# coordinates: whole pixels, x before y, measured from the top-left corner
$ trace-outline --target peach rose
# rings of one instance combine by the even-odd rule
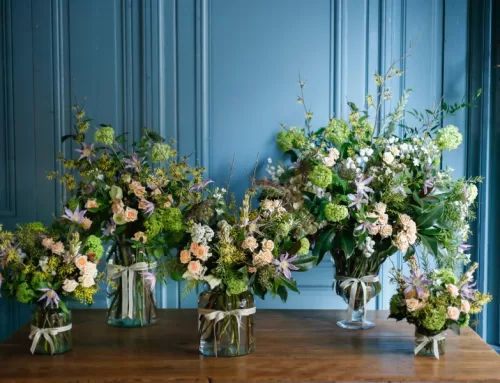
[[[266,263],[270,264],[274,258],[272,253],[269,251],[263,251],[262,254]]]
[[[128,207],[125,210],[124,215],[125,213],[125,218],[126,222],[133,222],[137,220],[138,212],[138,211],[132,208]]]
[[[64,244],[60,241],[59,241],[52,246],[52,251],[54,254],[61,255],[64,251]]]
[[[254,265],[262,265],[266,263],[266,261],[262,252],[257,253],[259,254],[254,254],[253,257],[253,261]]]
[[[137,188],[142,186],[140,182],[136,181],[132,181],[131,183],[130,181],[129,187],[131,191],[132,189],[132,191],[136,189]]]
[[[258,270],[254,267],[248,267],[248,272],[250,273],[254,273]]]
[[[98,275],[97,266],[95,263],[91,262],[88,261],[82,271],[84,275],[89,275],[93,277],[94,278]]]
[[[262,248],[265,250],[272,251],[274,249],[275,245],[273,241],[271,240],[263,240],[262,243]]]
[[[445,286],[447,291],[448,291],[453,298],[457,298],[459,294],[459,292],[458,287],[452,284],[446,284]]]
[[[458,307],[449,306],[447,309],[447,319],[456,320],[458,320],[460,315],[460,309],[456,308]]]
[[[99,205],[95,199],[88,199],[85,205],[85,208],[89,209],[94,208],[98,208],[99,206]]]
[[[161,190],[158,188],[156,189],[154,189],[151,193],[152,196],[156,196],[161,194]]]
[[[77,268],[81,271],[83,271],[88,261],[87,258],[87,256],[77,256],[74,261]]]
[[[466,300],[462,300],[461,303],[461,311],[467,314],[469,313],[470,309],[470,303]]]
[[[119,214],[123,212],[124,210],[124,205],[122,200],[116,199],[114,200],[113,201],[112,208],[112,212],[115,214]]]
[[[42,245],[48,249],[52,249],[54,242],[52,238],[47,237],[42,240]]]
[[[194,243],[191,243],[190,248],[190,252],[194,254],[196,254],[198,250],[199,246],[200,245],[196,242],[192,242]]]
[[[186,264],[190,262],[191,260],[191,255],[189,250],[182,250],[180,253],[180,262],[184,264]]]
[[[90,219],[86,218],[83,219],[81,224],[84,230],[86,230],[90,229],[91,225],[92,225],[92,221]]]
[[[249,236],[251,237],[247,237],[243,242],[242,245],[241,245],[243,249],[249,249],[250,251],[254,251],[258,246],[257,240],[253,237]]]
[[[200,262],[201,261],[195,260],[197,261],[190,261],[187,268],[190,274],[195,277],[197,276],[198,278],[203,272],[203,268]]]
[[[207,260],[209,256],[208,247],[204,245],[199,245],[196,251],[197,252],[194,252],[195,257],[203,261],[205,261]]]
[[[411,299],[406,299],[406,303],[407,309],[408,311],[413,312],[421,308],[421,307],[420,303],[418,299],[410,298]]]
[[[147,241],[147,237],[145,233],[141,231],[135,233],[133,239],[138,242],[142,242],[144,245]]]

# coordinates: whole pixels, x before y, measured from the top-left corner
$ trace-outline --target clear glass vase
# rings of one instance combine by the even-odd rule
[[[200,353],[207,356],[226,357],[242,356],[252,353],[255,349],[254,320],[254,315],[227,315],[220,319],[211,319],[207,318],[208,312],[212,312],[219,311],[225,313],[231,312],[232,310],[245,309],[255,310],[255,306],[253,294],[247,291],[237,295],[229,295],[222,291],[206,291],[199,294],[198,305],[199,310],[203,310],[204,314],[199,313],[199,321]]]
[[[131,328],[148,326],[156,323],[156,307],[153,288],[155,283],[155,276],[149,260],[147,257],[144,249],[135,249],[127,245],[117,245],[112,248],[111,264],[108,264],[108,297],[110,302],[108,312],[108,324],[115,327]],[[120,269],[114,269],[111,265],[117,265],[129,268],[126,273],[120,273]],[[145,263],[148,267],[141,267],[134,269],[140,263]],[[133,290],[130,296],[129,289]],[[115,275],[113,279],[113,271]]]
[[[434,332],[430,332],[427,330],[422,328],[416,327],[415,330],[415,348],[419,347],[421,343],[425,341],[426,338],[430,338],[439,334],[440,333]],[[434,348],[434,341],[429,341],[416,355],[435,357]],[[446,341],[445,334],[441,334],[443,335],[443,339],[437,340],[437,345],[438,355],[444,355],[445,351]]]
[[[332,251],[332,260],[335,265],[335,274],[337,279],[335,285],[336,292],[348,305],[353,304],[350,302],[351,296],[351,290],[355,284],[349,284],[343,288],[342,284],[346,278],[353,278],[357,279],[368,276],[377,276],[381,265],[377,264],[371,265],[365,258],[357,257],[363,261],[357,263],[347,261],[340,250]],[[364,292],[361,283],[358,282],[354,300],[352,313],[350,317],[337,322],[338,326],[345,329],[355,330],[372,328],[376,325],[373,322],[366,320],[365,310],[367,309],[365,306],[369,301],[380,293],[382,285],[379,281],[369,282],[365,280],[366,295],[363,296]],[[339,277],[343,277],[342,281]]]
[[[37,304],[32,313],[31,328],[31,334],[30,338],[34,343],[34,348],[33,353],[43,355],[53,355],[66,353],[72,349],[72,333],[71,329],[60,331],[57,330],[72,324],[71,312],[65,312],[52,303],[45,307],[45,304]],[[37,329],[43,330],[54,329],[54,332],[48,332],[46,335],[40,334],[36,336]],[[47,335],[50,339],[50,342],[47,338]]]

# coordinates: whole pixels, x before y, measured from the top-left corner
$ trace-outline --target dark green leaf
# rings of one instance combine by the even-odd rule
[[[338,232],[336,235],[334,242],[334,246],[338,249],[342,249],[343,250],[346,257],[347,259],[351,256],[354,251],[354,242],[352,234],[347,232]]]
[[[70,138],[75,139],[76,139],[76,136],[72,134],[70,134],[62,136],[61,141],[63,143],[68,139]]]
[[[291,280],[281,277],[280,279],[282,284],[287,288],[292,291],[299,293],[299,290],[298,290],[296,281],[292,279]]]
[[[170,274],[170,278],[175,281],[180,282],[184,281],[183,274],[183,273],[179,271],[175,271]]]
[[[416,224],[419,229],[423,229],[431,227],[440,219],[443,214],[444,210],[444,204],[440,204],[434,208],[430,211],[420,216],[416,219]]]
[[[335,229],[330,229],[329,231],[325,231],[320,234],[317,239],[314,245],[313,250],[313,256],[317,257],[317,265],[321,262],[323,258],[325,253],[331,249],[333,241],[335,237]]]
[[[286,288],[282,285],[280,285],[277,290],[277,293],[280,298],[281,298],[282,302],[286,302],[286,301],[288,297],[288,292]]]
[[[300,272],[309,270],[318,264],[318,257],[314,256],[305,255],[303,256],[299,256],[292,264],[298,267]]]
[[[438,256],[438,242],[436,238],[432,236],[428,236],[421,234],[419,234],[420,240],[421,238],[422,243],[428,251],[430,251],[434,256]]]

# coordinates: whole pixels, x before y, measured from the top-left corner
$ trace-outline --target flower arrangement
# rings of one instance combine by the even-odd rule
[[[253,350],[253,316],[255,309],[253,294],[263,298],[269,292],[272,297],[279,296],[284,302],[288,295],[288,290],[298,292],[296,281],[292,277],[291,271],[305,271],[315,264],[316,258],[309,255],[310,245],[306,235],[300,231],[299,222],[283,208],[281,199],[264,199],[257,208],[252,209],[251,204],[252,199],[256,194],[256,190],[252,188],[245,194],[242,205],[238,209],[233,196],[230,204],[226,203],[224,196],[229,197],[226,189],[215,188],[212,192],[206,189],[207,195],[201,202],[188,209],[185,217],[189,227],[184,246],[181,247],[177,258],[171,264],[170,270],[172,278],[176,280],[188,280],[187,286],[189,290],[202,283],[210,287],[210,291],[201,294],[199,300],[200,326],[200,350],[203,354],[231,356],[249,353]],[[247,335],[241,335],[241,328]]]
[[[399,321],[405,319],[416,326],[416,346],[415,353],[429,354],[439,358],[439,354],[444,353],[444,331],[450,329],[460,335],[460,328],[469,325],[470,315],[477,314],[482,311],[482,306],[491,301],[491,296],[487,293],[482,293],[474,288],[473,273],[478,266],[475,262],[460,278],[456,277],[452,269],[448,268],[437,269],[427,272],[420,269],[415,258],[411,257],[409,261],[410,271],[410,277],[405,276],[398,269],[394,274],[394,281],[398,284],[397,293],[391,298],[390,307],[390,317]]]
[[[164,259],[165,253],[177,246],[185,231],[182,209],[188,204],[196,203],[200,196],[195,189],[202,181],[203,168],[189,166],[187,157],[177,160],[177,152],[163,138],[153,131],[144,128],[142,137],[132,145],[133,151],[125,150],[126,136],[116,136],[112,126],[102,126],[95,130],[92,140],[87,138],[91,120],[85,119],[85,111],[75,105],[74,109],[76,116],[75,133],[64,137],[73,139],[79,147],[79,158],[71,159],[60,158],[66,171],[62,176],[55,172],[49,174],[49,178],[59,177],[71,195],[65,207],[65,213],[58,222],[64,227],[69,226],[86,236],[92,234],[111,244],[105,261],[113,263],[108,268],[111,304],[110,316],[118,318],[118,325],[144,325],[155,321],[153,291],[157,275],[151,271]],[[131,303],[123,279],[125,277],[134,281],[134,300],[139,300],[140,304]],[[78,183],[73,174],[74,169],[78,172]]]
[[[388,82],[403,73],[392,66],[385,75],[374,75],[379,91],[376,96],[367,95],[367,110],[360,110],[354,103],[348,103],[350,110],[349,119],[332,118],[324,128],[311,130],[313,114],[305,105],[303,90],[306,84],[299,80],[301,92],[298,102],[305,107],[305,128],[283,126],[276,139],[279,148],[292,159],[290,164],[273,165],[271,158],[267,169],[271,180],[261,182],[265,193],[285,188],[289,191],[287,210],[302,211],[306,215],[312,215],[311,239],[314,244],[313,254],[321,261],[325,253],[330,251],[334,259],[338,282],[346,282],[342,289],[349,288],[357,280],[368,275],[370,281],[377,282],[378,270],[387,258],[400,250],[407,260],[418,248],[434,256],[439,266],[450,267],[470,261],[464,246],[470,233],[468,221],[474,217],[473,207],[478,191],[476,185],[480,178],[453,180],[452,169],[439,169],[442,151],[456,149],[463,139],[457,127],[451,125],[441,128],[442,118],[472,104],[466,102],[451,105],[441,102],[432,110],[428,110],[423,114],[415,110],[406,112],[413,118],[413,126],[407,125],[404,120],[406,106],[411,90],[404,92],[395,109],[381,119],[381,105],[392,97]],[[375,114],[374,126],[370,121],[370,112]],[[361,290],[353,294],[360,300]]]
[[[19,225],[15,232],[3,231],[0,226],[0,267],[3,271],[0,275],[0,285],[5,292],[14,297],[20,302],[27,305],[38,304],[38,308],[34,315],[32,325],[32,337],[36,337],[31,351],[39,353],[61,353],[71,348],[71,316],[66,301],[73,300],[89,305],[93,304],[93,297],[99,289],[98,282],[102,278],[97,269],[97,264],[104,252],[100,239],[92,234],[82,241],[78,232],[70,233],[65,237],[58,234],[57,230],[45,227],[39,222],[26,224]],[[41,331],[47,328],[52,328],[52,335],[46,335],[43,342],[39,342]]]

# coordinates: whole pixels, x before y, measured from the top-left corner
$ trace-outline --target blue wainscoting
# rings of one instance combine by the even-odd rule
[[[281,159],[273,140],[281,124],[300,125],[303,121],[303,109],[296,103],[299,73],[306,82],[306,102],[314,112],[314,126],[320,126],[333,116],[347,117],[347,99],[363,106],[365,93],[375,93],[373,74],[386,68],[407,50],[411,39],[414,43],[411,56],[403,61],[406,71],[400,82],[394,82],[393,93],[396,100],[404,88],[414,88],[409,108],[427,108],[444,96],[451,101],[458,101],[469,92],[469,63],[470,0],[416,0],[257,0],[249,1],[215,0],[1,0],[0,121],[0,222],[10,229],[17,223],[35,220],[50,221],[52,214],[60,210],[62,191],[58,184],[45,180],[46,171],[58,168],[55,158],[56,151],[73,152],[71,144],[61,144],[60,139],[71,127],[71,106],[77,97],[95,123],[111,123],[118,132],[128,132],[132,141],[144,125],[176,140],[180,154],[194,154],[193,159],[207,167],[209,177],[220,183],[226,182],[230,163],[235,154],[235,174],[231,187],[240,197],[258,157],[258,173],[262,174],[267,158]],[[260,308],[339,308],[345,306],[331,290],[333,270],[327,258],[313,271],[297,276],[301,294],[291,294],[286,305],[270,298],[258,303]],[[443,166],[454,166],[457,177],[467,174],[468,139],[474,126],[468,125],[468,116],[465,112],[443,122],[458,125],[467,139],[460,153],[443,157]],[[182,285],[170,283],[157,289],[159,307],[193,307],[196,303],[196,293],[183,298]],[[26,319],[26,310],[3,298],[0,302],[0,340]],[[381,272],[385,287],[372,308],[387,308],[392,291],[388,264]],[[105,307],[106,299],[104,290],[98,297],[95,307]],[[393,256],[394,264],[401,265],[401,257]]]

